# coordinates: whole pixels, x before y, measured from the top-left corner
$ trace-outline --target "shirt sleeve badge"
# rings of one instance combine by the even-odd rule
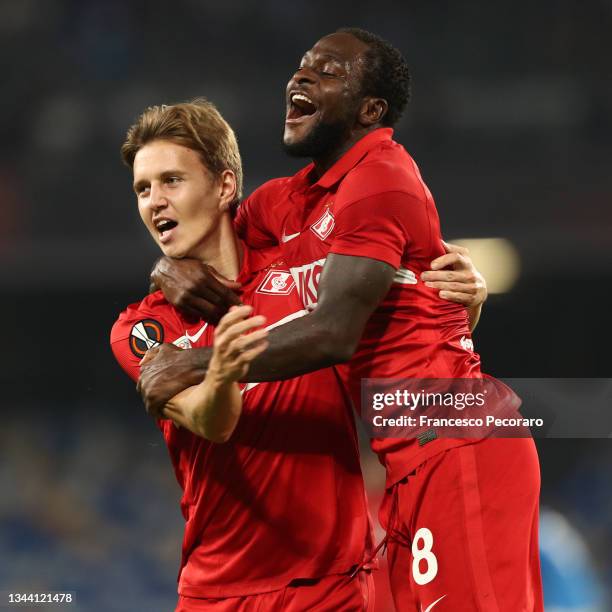
[[[134,324],[131,330],[129,340],[131,352],[137,357],[142,359],[148,350],[157,346],[163,343],[164,335],[163,327],[160,322],[153,319],[143,319]]]

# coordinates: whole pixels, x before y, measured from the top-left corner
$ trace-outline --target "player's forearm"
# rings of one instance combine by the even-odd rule
[[[180,393],[167,403],[164,409],[164,416],[171,419],[176,423],[190,430],[195,434],[217,443],[222,443],[228,440],[236,427],[242,410],[242,401],[238,384],[231,382],[217,381],[211,376],[205,379],[201,384],[191,387]]]
[[[140,368],[140,376],[137,387],[143,398],[148,414],[160,419],[164,407],[170,399],[176,397],[179,393],[199,384],[204,380],[212,352],[209,348],[181,350],[170,344],[163,344],[147,352],[155,351],[155,356],[143,362]]]
[[[194,376],[202,374],[203,376],[206,374],[212,354],[212,349],[209,347],[204,347],[200,348],[192,348],[187,351],[190,357],[189,362],[191,366],[192,373]]]
[[[352,330],[341,326],[336,319],[331,325],[315,312],[290,322],[270,332],[268,339],[269,347],[252,362],[245,378],[247,382],[263,382],[288,379],[348,361],[352,356],[361,336],[362,328]]]
[[[216,382],[207,377],[201,387],[201,395],[197,406],[193,412],[193,421],[202,436],[214,442],[221,443],[226,442],[231,436],[236,427],[242,411],[242,400],[239,387],[236,382]]]
[[[349,361],[356,350],[366,324],[372,313],[388,291],[396,272],[395,268],[383,262],[363,257],[355,257],[329,254],[319,281],[318,304],[313,312],[279,327],[271,332],[268,338],[269,347],[252,362],[246,380],[255,382],[276,380],[289,378]]]

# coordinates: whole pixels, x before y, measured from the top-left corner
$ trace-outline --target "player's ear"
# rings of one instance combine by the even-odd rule
[[[386,100],[382,98],[366,97],[363,99],[358,118],[360,124],[365,127],[369,127],[382,121],[388,110],[388,104]]]
[[[236,197],[237,184],[235,175],[233,171],[227,169],[222,172],[219,178],[219,183],[218,187],[219,191],[219,209],[221,212],[225,212],[229,210],[231,204],[235,201]]]

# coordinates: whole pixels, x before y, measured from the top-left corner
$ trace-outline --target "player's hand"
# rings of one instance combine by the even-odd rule
[[[163,408],[168,401],[180,392],[189,387],[200,383],[205,376],[207,363],[210,353],[210,349],[195,349],[183,350],[171,344],[164,344],[148,350],[141,363],[141,373],[136,387],[143,399],[147,413],[155,418],[163,418]]]
[[[166,299],[189,317],[202,319],[215,325],[232,305],[241,305],[241,300],[235,292],[240,288],[240,283],[227,279],[215,271],[212,267],[194,259],[176,259],[164,256],[157,261],[151,273],[151,283],[161,289]]]
[[[254,308],[245,305],[231,308],[229,313],[224,316],[215,330],[213,352],[209,366],[207,377],[212,377],[214,381],[220,384],[225,384],[239,381],[247,374],[251,361],[266,349],[268,345],[266,338],[269,330],[263,329],[255,329],[264,325],[266,321],[265,317],[261,315],[250,317]]]
[[[484,278],[476,268],[471,259],[467,248],[443,242],[446,253],[431,262],[431,270],[422,273],[421,278],[427,286],[438,290],[440,297],[446,300],[462,304],[469,308],[481,306],[487,298],[487,286]]]

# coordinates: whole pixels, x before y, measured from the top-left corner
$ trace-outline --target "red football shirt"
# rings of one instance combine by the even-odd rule
[[[341,367],[356,407],[360,404],[361,378],[468,378],[481,376],[479,356],[474,352],[466,308],[439,298],[436,290],[426,287],[420,279],[421,272],[428,269],[432,260],[444,253],[438,216],[431,193],[423,181],[416,164],[402,146],[392,140],[392,128],[382,128],[372,132],[359,141],[318,180],[311,182],[312,163],[292,177],[273,180],[256,190],[240,207],[236,222],[239,233],[251,246],[258,248],[272,244],[282,244],[283,256],[292,273],[304,305],[310,309],[316,305],[318,281],[328,253],[366,257],[386,262],[398,271],[389,292],[368,321],[356,353],[349,363]],[[428,457],[446,449],[475,440],[438,439],[421,446],[413,439],[373,439],[372,447],[386,467],[388,486],[400,480]]]
[[[332,368],[282,382],[250,384],[243,389],[243,413],[228,443],[214,444],[165,419],[159,421],[182,492],[181,509],[186,522],[179,579],[179,594],[195,597],[227,597],[265,592],[282,588],[293,580],[345,572],[370,554],[370,528],[358,452],[358,444],[351,407],[337,372]],[[211,346],[214,329],[202,321],[189,322],[157,292],[123,311],[111,332],[112,349],[121,366],[135,381],[139,375],[139,361],[147,349],[161,342],[170,342],[183,348]],[[254,311],[267,317],[269,326],[275,326],[305,313],[289,270],[264,263],[260,254],[246,250],[241,276],[243,302],[254,305]]]

